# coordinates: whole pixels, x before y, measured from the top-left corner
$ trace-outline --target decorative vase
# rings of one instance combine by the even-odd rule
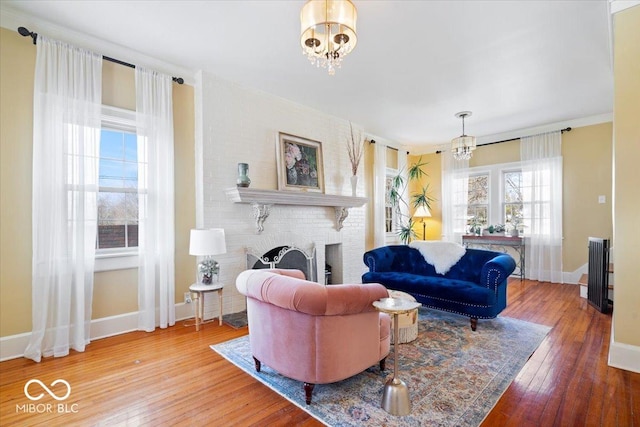
[[[519,230],[516,228],[515,228],[511,230],[511,236],[514,237],[519,237]]]
[[[351,182],[352,196],[356,198],[357,190],[358,176],[356,175],[354,175],[350,177]]]
[[[251,181],[247,175],[248,173],[248,168],[249,168],[247,163],[238,163],[238,170],[237,187],[249,187]]]

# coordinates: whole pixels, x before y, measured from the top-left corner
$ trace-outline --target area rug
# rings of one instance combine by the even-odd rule
[[[549,327],[505,317],[479,322],[476,332],[471,331],[468,318],[440,311],[420,308],[419,315],[419,334],[417,340],[399,346],[399,377],[408,385],[413,410],[408,416],[392,416],[380,408],[384,382],[393,370],[393,349],[387,360],[387,370],[381,373],[377,365],[351,378],[331,384],[315,385],[311,405],[305,404],[302,383],[282,376],[263,364],[260,373],[256,373],[247,336],[211,346],[218,353],[325,424],[332,426],[475,426],[479,425],[548,333]]]

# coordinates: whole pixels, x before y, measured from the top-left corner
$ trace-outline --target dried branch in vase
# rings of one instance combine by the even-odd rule
[[[351,164],[352,174],[357,175],[358,168],[363,155],[364,149],[364,139],[360,133],[354,134],[353,126],[350,121],[350,139],[348,139],[346,144],[349,158]]]

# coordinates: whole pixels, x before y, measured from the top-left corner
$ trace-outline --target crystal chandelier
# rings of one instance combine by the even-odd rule
[[[309,0],[303,7],[301,11],[301,44],[303,51],[310,61],[318,67],[327,68],[329,75],[335,75],[335,68],[340,68],[343,58],[351,52],[357,43],[356,29],[357,11],[351,0]]]
[[[465,135],[464,121],[465,117],[473,115],[471,111],[464,111],[455,114],[455,117],[462,118],[462,135],[453,139],[452,142],[452,150],[454,159],[459,160],[469,160],[472,156],[472,151],[476,149],[476,138],[472,136]]]

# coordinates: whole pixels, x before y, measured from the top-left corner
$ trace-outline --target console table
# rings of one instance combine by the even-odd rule
[[[522,237],[515,237],[496,234],[498,235],[485,235],[481,236],[475,235],[462,235],[462,244],[466,247],[472,247],[484,249],[495,250],[505,253],[507,253],[507,248],[512,248],[518,255],[518,259],[516,261],[516,269],[515,274],[519,274],[522,281],[525,276],[525,239]]]

